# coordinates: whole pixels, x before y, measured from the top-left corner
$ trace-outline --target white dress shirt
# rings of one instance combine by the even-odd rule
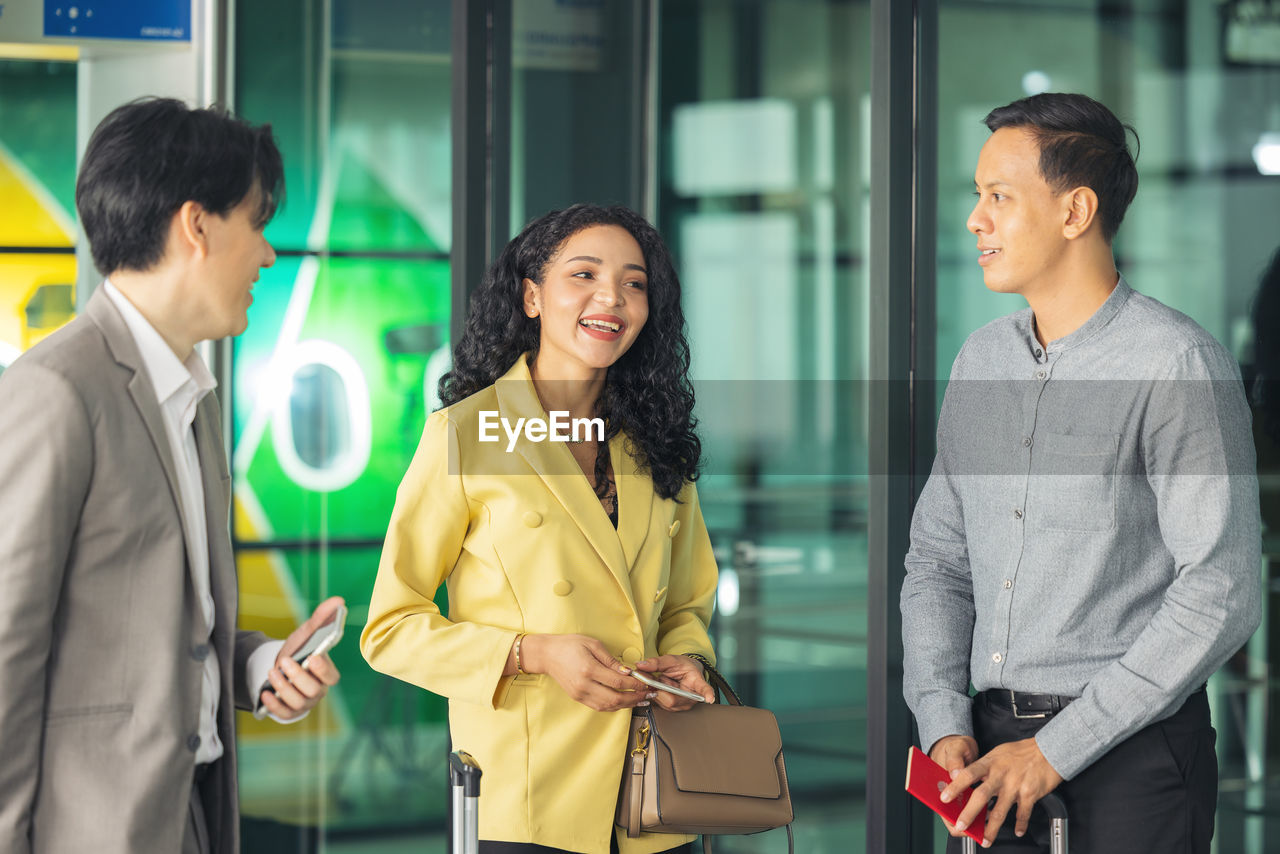
[[[185,361],[180,361],[164,339],[130,301],[108,280],[102,287],[122,316],[138,348],[144,367],[156,393],[177,477],[182,519],[197,599],[207,631],[211,634],[215,622],[214,603],[211,590],[207,528],[202,478],[193,425],[198,403],[218,385],[197,351],[192,351]],[[220,698],[220,664],[217,655],[208,655],[203,662],[199,728],[200,744],[195,756],[197,764],[213,762],[223,754],[223,745],[217,733],[216,717]],[[283,641],[263,644],[250,658],[246,669],[250,695],[254,697],[273,665]]]

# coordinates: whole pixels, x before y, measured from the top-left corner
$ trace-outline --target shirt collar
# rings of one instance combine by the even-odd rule
[[[104,280],[103,289],[122,316],[137,346],[147,373],[155,389],[158,403],[163,404],[191,382],[193,399],[197,402],[216,386],[216,381],[197,351],[193,350],[185,361],[180,361],[156,329],[129,300],[108,280]]]
[[[1110,322],[1127,302],[1133,292],[1122,275],[1118,273],[1118,282],[1106,300],[1085,323],[1067,335],[1049,342],[1044,349],[1048,354],[1056,354],[1079,345],[1090,339]],[[1034,314],[1029,308],[1025,313],[1023,329],[1033,352],[1041,348],[1035,335]]]

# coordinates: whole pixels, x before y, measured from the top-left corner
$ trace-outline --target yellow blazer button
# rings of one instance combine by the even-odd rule
[[[639,649],[632,647],[628,647],[623,651],[622,658],[623,662],[629,664],[633,664],[643,659],[643,654]]]
[[[680,520],[675,520],[671,525],[669,529],[669,537],[674,538],[677,534],[680,529],[681,525]]]
[[[538,527],[542,521],[542,515],[535,511],[528,511],[523,516],[523,521],[526,526],[532,528]]]
[[[572,591],[573,587],[572,583],[567,580],[558,580],[553,586],[553,592],[558,596],[567,596]]]
[[[656,592],[654,596],[654,603],[660,600],[666,592],[668,588],[664,586],[658,590]]]

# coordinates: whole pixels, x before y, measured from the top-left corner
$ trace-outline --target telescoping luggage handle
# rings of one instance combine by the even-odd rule
[[[477,762],[466,752],[459,750],[450,753],[450,780],[452,795],[452,819],[451,854],[479,854],[478,825],[478,802],[482,772]]]
[[[1042,797],[1038,803],[1043,806],[1050,819],[1050,854],[1068,854],[1068,822],[1065,804],[1057,794],[1050,793]],[[977,854],[977,844],[971,837],[963,837],[963,854]]]

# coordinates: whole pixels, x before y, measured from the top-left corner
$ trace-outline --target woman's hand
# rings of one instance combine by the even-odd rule
[[[555,680],[570,698],[596,711],[614,711],[633,707],[652,699],[656,692],[629,676],[629,669],[611,655],[599,640],[583,635],[530,634],[524,637],[521,648],[522,669],[529,673],[545,673]]]
[[[704,679],[702,667],[697,661],[682,655],[663,655],[641,661],[634,665],[636,669],[652,674],[669,683],[702,696],[710,703],[714,703],[716,699],[715,692]],[[679,696],[660,690],[655,692],[654,701],[663,708],[674,711],[682,711],[692,708],[696,702]]]

